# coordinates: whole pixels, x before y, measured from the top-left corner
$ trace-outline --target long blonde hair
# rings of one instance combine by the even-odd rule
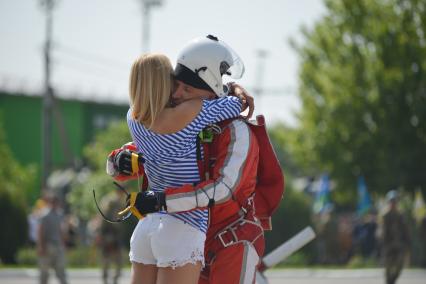
[[[152,53],[154,54],[145,54],[139,57],[133,64],[131,71],[129,89],[130,103],[132,110],[132,116],[133,118],[149,128],[151,128],[159,114],[168,104],[172,90],[173,81],[172,76],[173,69],[169,59],[165,55]]]

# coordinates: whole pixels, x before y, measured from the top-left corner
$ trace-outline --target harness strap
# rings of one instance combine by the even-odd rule
[[[139,155],[137,153],[133,152],[131,152],[131,163],[132,171],[132,175],[138,174],[139,172]]]
[[[206,141],[202,141],[200,135],[204,136],[203,131],[196,137],[196,151],[197,165],[199,172],[200,177],[200,181],[205,181],[210,179],[210,171],[212,167],[212,162],[215,160],[211,158],[210,152],[211,154],[210,148],[212,143],[213,136],[207,138]],[[215,203],[214,199],[216,190],[216,183],[214,183],[214,187],[213,196],[211,197],[207,194],[205,190],[201,189],[205,194],[209,200],[208,207],[211,208]],[[201,154],[201,143],[203,148],[204,159],[202,159]],[[198,199],[197,202],[198,204]]]
[[[264,232],[259,221],[257,219],[252,213],[247,213],[247,211],[241,210],[237,213],[240,216],[237,219],[227,226],[218,231],[210,243],[206,245],[209,249],[206,253],[206,265],[209,266],[214,262],[217,252],[221,250],[230,246],[245,242],[251,243],[254,247],[258,239],[264,235]],[[241,229],[242,226],[250,226],[250,229]]]
[[[210,178],[210,168],[211,170],[210,163],[210,157],[211,159],[210,151],[210,147],[211,143],[203,143],[204,159],[203,168],[204,166],[203,172],[204,170],[204,176],[205,180],[209,180]]]
[[[210,140],[206,142],[201,140],[201,139],[200,135],[203,133],[199,133],[201,134],[197,136],[196,141],[196,151],[197,165],[199,172],[201,182],[202,181],[209,180],[210,178],[210,171],[212,167],[212,163],[214,162],[215,158],[212,158],[211,155],[210,146],[212,141]],[[204,160],[202,157],[201,152],[201,147],[203,147]]]
[[[202,182],[204,175],[204,171],[202,158],[201,153],[201,139],[199,135],[197,135],[196,140],[196,153],[197,165],[199,173],[200,179]]]

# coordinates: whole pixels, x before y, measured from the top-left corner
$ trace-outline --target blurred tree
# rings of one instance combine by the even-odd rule
[[[72,189],[67,198],[71,206],[71,210],[80,218],[84,220],[88,220],[96,214],[97,210],[94,203],[92,189],[95,189],[98,201],[105,195],[113,190],[117,189],[113,184],[111,179],[105,172],[105,168],[107,156],[112,150],[120,147],[124,144],[132,140],[125,121],[112,123],[105,131],[99,132],[95,137],[94,141],[84,148],[83,154],[88,164],[89,168],[80,172],[79,177],[73,185]]]
[[[34,166],[23,167],[15,160],[9,147],[6,143],[5,136],[3,129],[2,123],[0,120],[0,154],[1,158],[0,169],[0,223],[4,229],[0,235],[0,260],[5,263],[15,263],[15,255],[18,249],[24,245],[28,240],[27,207],[25,197],[25,192],[31,190],[35,185],[35,181],[36,171]]]
[[[285,188],[284,197],[279,208],[274,214],[272,218],[273,226],[273,231],[265,231],[266,245],[266,253],[268,253],[292,237],[307,226],[311,226],[311,209],[313,200],[311,196],[295,190],[292,185],[292,178],[302,175],[302,170],[293,159],[291,154],[288,150],[288,144],[291,138],[294,137],[294,130],[282,124],[278,124],[270,128],[268,132],[276,154],[284,172],[285,180]],[[303,260],[311,260],[315,258],[313,246],[309,245],[302,249],[302,254],[305,256]]]
[[[327,13],[311,31],[304,30],[304,45],[293,43],[301,58],[299,91],[303,107],[299,115],[300,123],[293,136],[288,136],[289,150],[294,156],[295,160],[309,172],[313,169],[329,172],[332,179],[337,182],[335,196],[336,200],[346,201],[355,200],[356,176],[363,175],[369,188],[373,191],[383,192],[401,185],[410,191],[418,187],[426,190],[426,102],[426,2],[421,0],[376,0],[344,1],[326,0]]]
[[[311,226],[311,205],[312,201],[309,196],[292,190],[290,186],[286,184],[286,189],[283,200],[278,210],[274,214],[272,218],[272,225],[273,231],[265,231],[266,245],[266,254],[268,253],[292,237],[307,226]],[[313,252],[312,247],[308,246],[302,250],[311,257]],[[286,176],[287,180],[286,183],[288,183],[288,176]]]
[[[113,185],[112,180],[105,172],[105,168],[107,156],[112,150],[120,147],[124,144],[132,140],[125,121],[113,123],[105,130],[98,133],[93,142],[85,147],[83,153],[89,167],[81,171],[75,181],[72,185],[72,189],[67,196],[67,200],[70,204],[71,210],[80,219],[82,227],[91,219],[99,214],[96,208],[93,196],[92,189],[95,190],[98,203],[105,196],[118,189]],[[132,217],[127,221],[118,225],[124,231],[123,239],[127,245],[136,222],[136,218]],[[137,189],[137,181],[132,181],[124,185],[129,187],[129,191],[133,191]],[[99,204],[102,211],[107,209],[102,207],[103,204]]]
[[[278,124],[268,129],[268,134],[272,144],[281,166],[285,172],[285,176],[289,175],[294,176],[298,176],[302,174],[302,171],[298,165],[294,160],[291,154],[288,150],[288,145],[290,137],[294,136],[294,130],[288,127],[283,124]]]

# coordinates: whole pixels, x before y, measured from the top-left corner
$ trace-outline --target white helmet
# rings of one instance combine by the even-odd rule
[[[207,37],[196,38],[187,44],[178,55],[177,64],[175,70],[175,78],[197,88],[206,89],[212,91],[220,97],[227,95],[227,87],[223,85],[222,76],[227,75],[234,79],[240,79],[244,73],[244,64],[238,55],[224,42],[209,34]]]

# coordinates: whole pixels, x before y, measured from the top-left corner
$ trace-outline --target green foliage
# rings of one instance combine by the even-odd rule
[[[300,123],[293,136],[289,137],[289,149],[298,164],[308,171],[327,171],[336,183],[338,199],[349,201],[348,196],[339,196],[343,192],[353,191],[356,187],[356,177],[360,174],[364,175],[370,190],[381,192],[400,186],[412,191],[417,187],[426,188],[426,120],[426,38],[426,2],[418,0],[338,1],[326,0],[327,13],[311,31],[304,31],[304,43],[300,46],[294,44],[302,60],[300,68],[300,87],[299,91],[303,106],[299,115]]]
[[[27,240],[28,232],[28,227],[26,213],[26,209],[22,203],[17,202],[9,192],[5,191],[0,191],[0,223],[4,229],[0,235],[0,257],[1,261],[8,264],[16,262],[15,255],[19,247],[23,246]]]
[[[37,264],[37,256],[36,249],[34,248],[28,247],[24,247],[20,249],[19,250],[16,255],[16,259],[17,263],[21,266],[36,266]]]
[[[281,166],[283,169],[286,176],[289,174],[292,176],[297,176],[301,174],[301,169],[294,160],[291,154],[291,145],[290,140],[291,142],[292,137],[295,137],[293,129],[289,128],[282,124],[278,124],[269,129],[268,134],[270,138],[272,144]]]
[[[27,209],[26,205],[25,192],[30,190],[34,186],[35,176],[35,169],[33,166],[25,167],[21,166],[14,158],[10,149],[6,142],[1,121],[0,122],[0,155],[2,158],[0,165],[0,223],[4,229],[0,236],[0,260],[5,263],[15,263],[15,255],[17,251],[27,240],[28,232],[27,216],[26,215]]]
[[[295,252],[295,253],[291,255],[284,261],[277,265],[278,268],[299,267],[301,267],[305,268],[307,263],[309,263],[310,262],[306,254],[307,253],[302,252],[298,251],[300,252]]]
[[[113,123],[104,131],[99,132],[95,137],[94,141],[89,145],[84,148],[84,156],[88,161],[95,171],[100,171],[105,173],[105,162],[108,155],[112,150],[120,147],[124,144],[132,140],[128,128],[127,124],[124,119],[123,121]]]
[[[291,140],[294,136],[294,129],[289,128],[281,124],[271,127],[268,132],[276,154],[279,160],[285,176],[285,188],[284,197],[278,209],[274,214],[272,218],[273,231],[265,231],[266,245],[266,253],[271,251],[292,237],[307,226],[311,225],[311,208],[312,201],[310,197],[303,193],[295,191],[292,187],[292,177],[302,175],[302,170],[294,160],[291,151]],[[313,251],[312,245],[309,245],[288,258],[283,264],[291,266],[296,266],[307,263],[312,257]]]
[[[100,254],[95,246],[89,246],[91,247],[84,246],[80,246],[72,249],[68,250],[66,255],[67,259],[67,264],[72,267],[91,267],[95,266],[99,263],[98,254]]]
[[[1,159],[0,168],[0,180],[2,181],[0,184],[0,192],[7,192],[13,200],[20,204],[21,206],[25,204],[26,200],[25,192],[31,191],[35,185],[36,171],[35,165],[31,165],[25,167],[19,164],[13,156],[12,152],[9,146],[6,142],[5,134],[3,130],[3,125],[1,120],[0,122],[0,155]]]
[[[67,198],[73,212],[78,216],[84,220],[88,220],[97,213],[93,197],[92,188],[96,191],[97,201],[110,192],[117,189],[112,183],[112,179],[106,174],[105,169],[106,160],[108,155],[112,150],[120,147],[131,140],[127,125],[124,120],[123,122],[113,123],[104,131],[97,134],[93,142],[84,148],[84,155],[91,167],[91,169],[80,173],[79,177],[72,186],[72,189]]]
[[[80,246],[67,250],[66,253],[67,267],[78,268],[96,267],[99,266],[101,254],[100,250],[94,246],[86,247],[88,246]],[[26,247],[19,250],[17,254],[17,263],[21,266],[37,266],[37,254],[35,248]],[[123,255],[122,259],[125,259],[128,254],[128,251],[122,250]]]
[[[366,259],[361,256],[357,255],[354,255],[347,264],[346,267],[351,269],[368,268],[375,267],[379,267],[379,264],[376,258],[371,257]]]

